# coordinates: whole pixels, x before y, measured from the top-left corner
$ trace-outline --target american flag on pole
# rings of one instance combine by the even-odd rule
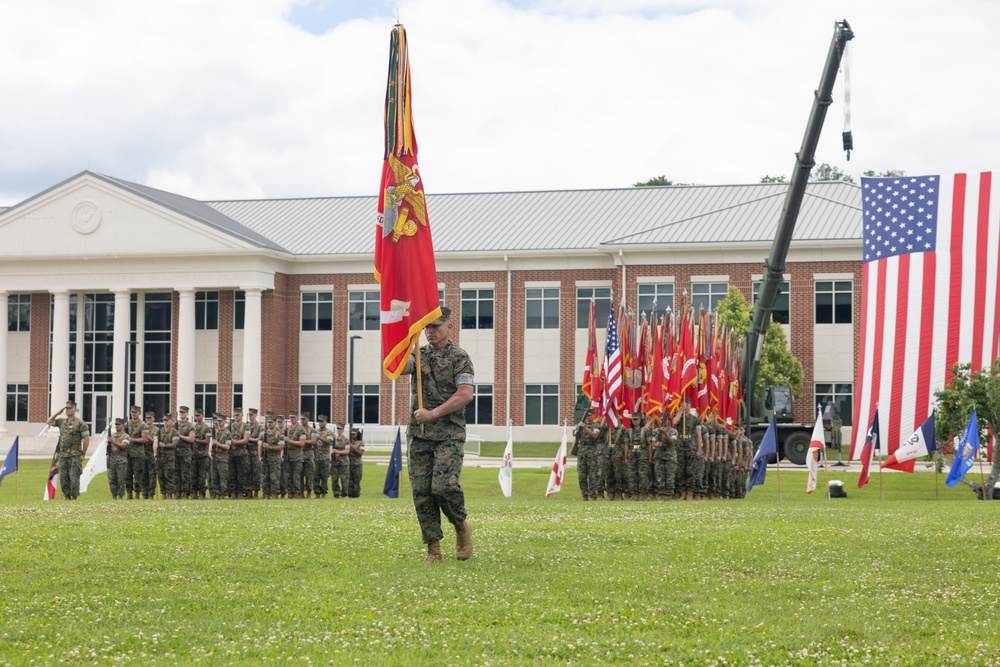
[[[619,405],[622,389],[622,362],[616,321],[612,307],[609,317],[607,331],[606,346],[602,369],[603,402],[603,412],[613,427],[618,427],[620,422],[619,415]]]
[[[990,208],[997,195],[991,173],[862,179],[864,233],[860,338],[851,458],[857,458],[865,444],[866,432],[860,425],[869,424],[878,402],[879,432],[891,455],[907,435],[917,430],[932,412],[933,392],[948,383],[950,369],[956,362],[968,362],[974,371],[992,364],[998,345],[998,256],[1000,252],[1000,229]]]

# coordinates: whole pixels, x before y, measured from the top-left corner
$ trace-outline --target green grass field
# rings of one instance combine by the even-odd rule
[[[444,565],[426,567],[410,499],[389,500],[380,494],[385,467],[366,466],[362,498],[354,501],[108,501],[103,475],[77,503],[40,501],[47,461],[22,462],[19,503],[9,476],[0,491],[0,664],[388,664],[517,664],[856,665],[1000,665],[994,561],[1000,545],[998,504],[976,502],[968,489],[941,489],[936,502],[932,474],[885,475],[886,500],[880,503],[877,477],[863,492],[855,489],[856,475],[843,475],[850,498],[834,500],[804,494],[805,473],[782,471],[782,499],[773,474],[744,501],[582,503],[573,469],[561,494],[544,499],[548,470],[514,470],[514,498],[501,497],[494,469],[466,469],[462,476],[474,532],[475,556],[465,564],[455,560],[453,530],[446,529]]]

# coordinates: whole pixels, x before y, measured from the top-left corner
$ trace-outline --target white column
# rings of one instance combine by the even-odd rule
[[[170,408],[175,410],[181,405],[192,406],[194,401],[195,347],[195,290],[179,290],[179,316],[177,352],[177,404]]]
[[[130,307],[131,303],[129,291],[115,291],[114,325],[112,392],[112,418],[120,417],[126,419],[130,416],[125,405],[128,388],[128,368],[126,364],[126,352],[130,335]]]
[[[0,327],[0,434],[7,433],[6,423],[7,385],[7,344],[8,330],[5,322]],[[0,317],[6,315],[8,306],[8,293],[0,290]]]
[[[64,291],[53,291],[54,303],[52,354],[51,404],[49,410],[49,414],[56,412],[64,406],[69,397],[69,344],[70,340],[69,323],[69,291]]]
[[[252,288],[245,290],[245,314],[243,360],[243,398],[242,402],[244,409],[253,408],[260,409],[261,391],[262,320],[261,289]]]

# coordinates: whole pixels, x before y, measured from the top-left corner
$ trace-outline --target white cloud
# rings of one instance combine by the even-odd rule
[[[856,153],[848,164],[840,150],[841,98],[830,109],[817,157],[857,175],[863,170],[897,168],[912,173],[988,169],[995,165],[1000,134],[992,119],[998,96],[992,82],[1000,54],[1000,6],[982,1],[838,3],[627,0],[516,0],[403,0],[397,8],[410,37],[416,129],[421,149],[421,166],[429,192],[450,192],[624,186],[662,173],[677,181],[704,183],[754,182],[765,174],[790,174],[836,18],[848,18],[857,34],[853,47],[853,113]],[[205,199],[370,194],[377,188],[382,146],[382,114],[389,35],[396,13],[383,2],[316,36],[286,20],[297,3],[289,0],[62,1],[7,6],[0,28],[0,203],[12,204],[86,168]]]

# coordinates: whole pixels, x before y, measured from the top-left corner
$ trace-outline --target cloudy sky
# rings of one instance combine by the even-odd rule
[[[756,183],[763,174],[790,174],[836,19],[848,18],[857,36],[852,44],[852,117],[856,151],[848,163],[840,149],[844,102],[839,82],[816,158],[858,177],[864,170],[902,169],[911,174],[982,170],[1000,166],[999,77],[1000,61],[1000,3],[984,0],[901,0],[824,2],[795,0],[224,0],[0,0],[0,205],[11,205],[87,168],[202,199],[368,195],[377,191],[381,167],[382,119],[389,35],[397,16],[408,30],[421,169],[430,193],[622,187],[661,174],[681,183]]]

